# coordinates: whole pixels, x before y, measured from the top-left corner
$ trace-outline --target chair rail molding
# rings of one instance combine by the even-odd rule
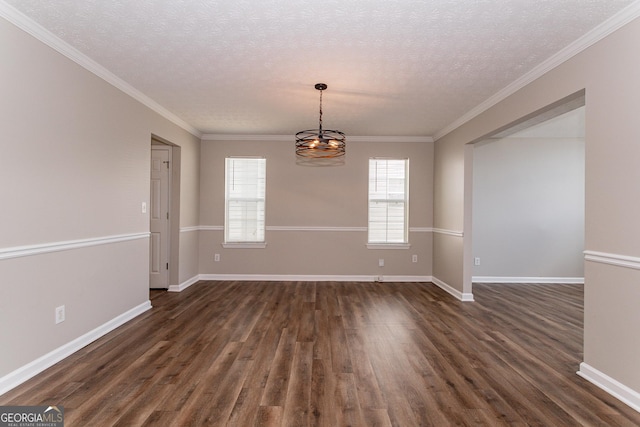
[[[586,262],[587,261],[635,269],[640,271],[640,258],[631,256],[609,253],[594,251],[586,250],[584,253]]]
[[[146,239],[150,237],[150,232],[137,233],[117,235],[99,237],[84,239],[45,243],[32,245],[4,248],[0,248],[0,260],[22,257],[69,250],[108,244],[117,243],[141,239]]]

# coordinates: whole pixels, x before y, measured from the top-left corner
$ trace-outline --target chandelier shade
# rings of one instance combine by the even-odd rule
[[[314,86],[320,93],[319,124],[318,129],[303,130],[295,134],[296,142],[296,157],[311,160],[316,159],[320,160],[325,159],[331,159],[343,157],[346,152],[346,137],[343,132],[336,130],[323,129],[322,122],[322,94],[323,90],[327,89],[327,85],[323,83],[319,83]]]

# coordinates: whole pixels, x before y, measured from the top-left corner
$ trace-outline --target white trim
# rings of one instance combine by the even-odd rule
[[[463,231],[449,230],[447,229],[433,228],[433,233],[438,234],[447,235],[457,237],[463,237],[464,235]]]
[[[296,281],[327,281],[350,282],[432,282],[432,276],[397,276],[389,275],[385,276],[373,275],[281,275],[247,274],[200,274],[198,280],[219,281],[281,281],[285,282]]]
[[[381,282],[391,282],[412,283],[416,282],[421,283],[432,283],[433,279],[432,276],[415,276],[393,275],[384,275],[382,276],[378,276],[376,281]]]
[[[320,226],[266,226],[266,231],[296,231],[319,232],[366,232],[368,228],[364,227],[342,227]]]
[[[557,67],[628,23],[640,16],[640,1],[636,1],[625,8],[574,42],[564,48],[483,102],[447,126],[435,133],[433,137],[436,141],[479,115],[553,69]]]
[[[197,275],[193,277],[178,285],[173,285],[169,286],[168,291],[169,292],[180,292],[186,289],[196,283],[200,280],[200,275]]]
[[[229,249],[262,249],[266,248],[267,244],[266,242],[244,242],[240,243],[240,242],[237,243],[233,242],[235,243],[223,243],[220,245],[224,248]]]
[[[584,251],[585,260],[599,263],[629,268],[640,270],[640,258],[636,257],[622,255],[616,254],[593,251]]]
[[[197,226],[190,226],[188,227],[181,227],[180,229],[180,233],[192,232],[196,231],[200,231],[201,227]]]
[[[296,139],[294,135],[258,135],[236,134],[210,134],[204,133],[201,138],[202,141],[265,141],[288,142],[292,142]]]
[[[93,342],[127,322],[152,308],[151,302],[148,300],[143,303],[135,307],[94,329],[64,345],[27,364],[0,378],[0,395],[5,393],[21,384],[84,347]]]
[[[434,142],[434,138],[430,136],[351,136],[347,135],[347,142],[360,142],[401,143],[430,143]]]
[[[368,231],[367,227],[348,226],[265,226],[266,231],[283,231],[287,232],[291,231],[314,232],[366,232]],[[224,231],[224,226],[206,225],[201,226],[185,227],[181,229],[181,232],[200,230],[201,231]],[[432,233],[436,231],[430,227],[409,227],[409,232],[418,233]],[[458,232],[445,230],[441,230],[440,233],[452,234],[458,236],[462,236],[462,232]]]
[[[511,283],[516,284],[584,284],[584,277],[518,277],[496,276],[472,276],[472,282],[477,283],[500,283],[507,284]]]
[[[234,141],[242,140],[247,141],[261,140],[286,141],[293,141],[294,135],[230,135],[204,134],[120,78],[13,7],[0,0],[0,16],[104,80],[190,133],[206,141],[217,141],[221,140]],[[349,141],[394,142],[433,142],[459,127],[546,73],[584,50],[633,20],[640,15],[640,2],[634,2],[600,25],[551,57],[458,119],[439,131],[433,136],[416,136],[412,137],[392,136],[350,136]]]
[[[376,250],[406,250],[411,248],[411,245],[408,243],[367,243],[367,249]]]
[[[580,365],[580,369],[576,374],[585,379],[621,401],[640,413],[640,393],[634,390],[594,368],[583,361]]]
[[[197,228],[201,231],[224,231],[224,226],[206,225],[202,225]]]
[[[294,134],[288,135],[259,135],[225,134],[203,134],[200,138],[204,141],[262,141],[293,142],[295,138]],[[346,139],[350,142],[372,142],[405,143],[425,143],[434,142],[433,138],[429,136],[353,136],[349,135]]]
[[[422,233],[433,233],[434,231],[435,230],[431,227],[409,227],[409,232]]]
[[[454,288],[443,281],[433,276],[432,282],[439,287],[459,300],[465,302],[473,302],[474,298],[472,293],[463,293]]]
[[[342,281],[357,282],[361,281],[365,282],[374,281],[376,276],[355,276],[357,275],[349,276],[312,275],[275,275],[253,274],[200,274],[200,280],[227,281]]]
[[[117,76],[107,69],[49,31],[18,10],[0,0],[0,17],[2,17],[58,52],[131,97],[198,138],[202,136],[201,132],[155,101]]]
[[[69,250],[107,244],[116,243],[134,240],[149,238],[150,234],[149,232],[131,234],[117,235],[75,240],[56,242],[25,246],[4,248],[0,249],[0,260],[36,255],[47,253]]]

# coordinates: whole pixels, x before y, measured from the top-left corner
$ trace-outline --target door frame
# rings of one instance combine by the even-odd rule
[[[152,228],[151,224],[155,222],[150,214],[150,231],[160,234],[157,251],[159,251],[160,262],[159,271],[156,271],[152,261],[152,256],[154,244],[152,238],[150,248],[150,272],[149,285],[150,289],[168,289],[170,285],[170,274],[171,238],[171,212],[170,214],[172,188],[171,187],[171,173],[173,160],[171,147],[164,144],[152,144],[151,151],[151,163],[153,168],[154,160],[154,155],[161,156],[156,160],[167,159],[162,163],[166,163],[166,187],[161,184],[158,196],[160,200],[159,202],[164,206],[163,198],[166,198],[166,223],[165,220],[165,212],[158,212],[159,216],[156,220],[160,221],[156,229]],[[150,203],[153,204],[152,191],[150,191]],[[152,205],[150,212],[153,212],[154,208]],[[164,164],[159,168],[164,169]],[[160,175],[165,175],[163,170]],[[152,268],[155,272],[152,274]]]
[[[167,140],[156,135],[152,134],[149,155],[149,161],[151,161],[151,150],[155,146],[162,146],[169,147],[170,151],[169,162],[170,160],[169,191],[169,242],[168,246],[169,274],[168,287],[170,288],[179,286],[179,253],[180,231],[180,187],[181,165],[181,147]],[[150,173],[149,175],[149,192],[150,190]]]

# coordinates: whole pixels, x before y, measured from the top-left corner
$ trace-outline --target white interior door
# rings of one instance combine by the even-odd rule
[[[151,160],[150,214],[150,230],[151,234],[150,243],[150,288],[169,288],[169,194],[170,160],[170,146],[153,146]]]

